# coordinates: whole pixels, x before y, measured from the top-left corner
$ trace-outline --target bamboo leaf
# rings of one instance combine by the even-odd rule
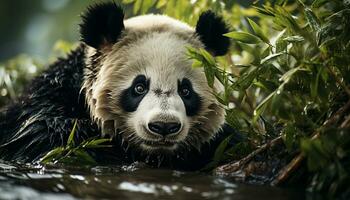
[[[204,49],[202,48],[200,48],[199,51],[203,57],[208,63],[209,65],[214,66],[215,66],[216,62],[215,64],[215,60],[211,54]]]
[[[136,14],[138,13],[142,5],[142,1],[144,0],[136,0],[133,6],[133,13]]]
[[[309,24],[313,31],[318,31],[320,30],[320,26],[319,21],[316,16],[310,8],[306,7],[305,10],[305,16]]]
[[[244,43],[251,44],[257,44],[261,43],[261,40],[257,37],[249,33],[245,32],[232,32],[224,34],[224,36],[231,38]]]
[[[82,145],[85,148],[96,148],[111,147],[111,145],[100,145],[103,143],[109,142],[112,140],[110,139],[102,138],[100,139],[96,139],[89,141]]]
[[[283,40],[291,43],[302,42],[304,41],[304,38],[302,36],[296,35],[294,36],[289,36],[285,38],[283,38]]]
[[[256,23],[252,20],[248,18],[247,19],[248,21],[255,33],[259,38],[267,44],[271,46],[269,39],[267,38],[257,23]]]
[[[68,138],[67,145],[69,147],[74,147],[75,145],[74,140],[74,136],[76,131],[77,123],[78,120],[75,120],[73,127]]]
[[[56,160],[65,153],[66,149],[63,147],[58,147],[48,152],[45,156],[41,158],[39,162],[45,164],[47,164],[54,161],[55,160]]]
[[[159,0],[156,5],[156,8],[159,8],[157,9],[161,8],[166,5],[167,1],[168,0]]]
[[[224,154],[226,148],[230,140],[232,139],[233,135],[231,135],[227,137],[220,143],[220,145],[216,148],[213,159],[216,163],[220,162],[221,159]]]
[[[329,2],[329,0],[314,0],[311,6],[313,8],[318,8],[325,4]]]
[[[323,74],[323,69],[325,68],[320,68],[318,72],[317,71],[316,79],[315,77],[314,81],[312,81],[310,86],[311,92],[310,90],[311,94],[311,98],[315,100],[317,98],[318,92],[319,83],[322,72]]]
[[[279,88],[279,89],[271,93],[258,105],[254,111],[254,120],[252,121],[256,122],[257,118],[262,114],[265,109],[268,102],[272,99],[274,95],[278,93],[279,94],[281,90],[280,89],[282,88]]]
[[[96,161],[86,152],[80,149],[78,151],[77,149],[74,153],[78,162],[81,163],[89,164],[91,165],[95,165],[96,163]]]
[[[143,0],[141,8],[141,13],[144,14],[157,2],[153,0]]]
[[[129,4],[135,2],[135,0],[123,0],[122,3],[125,4]]]
[[[281,52],[273,54],[272,54],[264,58],[260,61],[261,66],[262,65],[268,62],[272,61],[281,55],[285,54],[283,53],[285,52]]]

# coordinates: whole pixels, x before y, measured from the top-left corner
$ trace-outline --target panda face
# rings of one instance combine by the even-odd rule
[[[127,135],[142,148],[149,151],[170,151],[175,149],[187,138],[194,121],[193,119],[201,112],[202,100],[204,94],[201,94],[203,89],[207,90],[205,77],[201,69],[192,69],[191,62],[186,56],[186,46],[191,44],[187,41],[180,38],[172,33],[166,32],[164,33],[152,33],[139,40],[127,46],[127,49],[120,49],[121,52],[125,52],[126,67],[125,68],[131,76],[124,80],[128,80],[124,87],[127,86],[118,96],[118,103],[122,110],[127,113],[128,117],[126,120],[127,129],[132,131],[134,136]],[[204,83],[204,87],[200,85]]]
[[[161,15],[148,15],[135,17],[124,21],[122,9],[113,3],[105,3],[88,9],[87,13],[83,17],[83,23],[81,27],[82,40],[86,45],[86,65],[82,90],[84,90],[91,117],[99,126],[103,135],[119,134],[130,145],[149,153],[157,153],[171,154],[182,151],[186,151],[193,147],[199,150],[202,144],[213,138],[219,130],[224,122],[225,111],[220,105],[213,94],[213,89],[209,87],[204,72],[202,68],[192,68],[192,62],[186,55],[186,47],[205,48],[214,55],[222,55],[226,53],[229,45],[229,40],[221,35],[228,30],[221,18],[210,12],[202,14],[195,29],[177,20]]]

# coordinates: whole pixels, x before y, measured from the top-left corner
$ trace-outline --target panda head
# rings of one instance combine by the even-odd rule
[[[147,15],[135,17],[124,21],[124,14],[122,9],[114,3],[105,3],[90,7],[84,15],[81,30],[82,41],[87,44],[83,88],[86,94],[86,100],[89,107],[91,116],[99,125],[103,134],[119,134],[130,145],[145,152],[171,154],[180,149],[192,147],[199,149],[201,145],[213,138],[223,125],[225,112],[218,102],[213,94],[213,89],[208,86],[204,72],[202,68],[192,68],[192,62],[186,55],[186,46],[206,49],[215,56],[225,54],[230,44],[229,39],[222,36],[229,31],[222,19],[209,11],[202,14],[199,19],[195,29],[182,22],[163,15]]]

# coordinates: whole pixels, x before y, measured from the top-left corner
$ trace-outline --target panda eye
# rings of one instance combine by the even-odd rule
[[[179,91],[180,95],[184,97],[188,97],[190,94],[191,93],[189,89],[185,87],[183,88]]]
[[[135,85],[134,89],[135,93],[140,95],[145,94],[146,90],[146,88],[144,84],[140,83],[139,83]]]

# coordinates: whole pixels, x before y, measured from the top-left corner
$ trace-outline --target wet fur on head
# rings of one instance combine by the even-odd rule
[[[208,11],[200,17],[195,30],[186,24],[162,15],[148,15],[136,17],[123,21],[124,14],[121,8],[113,3],[106,3],[89,8],[83,17],[81,28],[82,41],[89,46],[86,50],[86,68],[84,74],[84,81],[82,89],[86,91],[86,100],[90,110],[91,118],[97,122],[103,134],[121,134],[123,139],[132,145],[137,146],[142,145],[144,134],[140,134],[135,121],[140,120],[141,111],[127,112],[121,105],[120,100],[123,91],[131,85],[134,78],[141,73],[150,78],[152,93],[146,95],[155,95],[154,89],[160,88],[164,91],[169,90],[169,95],[173,95],[175,100],[177,93],[175,86],[179,80],[185,78],[191,81],[193,89],[200,96],[200,106],[194,116],[179,116],[184,122],[183,129],[174,141],[179,141],[174,147],[164,151],[172,152],[177,149],[187,148],[191,146],[199,150],[201,145],[214,137],[224,122],[225,111],[217,101],[206,81],[205,75],[202,69],[192,69],[190,60],[186,56],[186,46],[190,45],[197,48],[206,48],[215,55],[223,55],[228,51],[229,41],[225,38],[221,37],[227,29],[221,18]],[[145,109],[152,103],[146,100],[139,105]],[[143,150],[153,153],[155,149],[143,146]],[[146,139],[151,142],[157,140],[149,135]],[[208,25],[208,31],[204,28]]]

